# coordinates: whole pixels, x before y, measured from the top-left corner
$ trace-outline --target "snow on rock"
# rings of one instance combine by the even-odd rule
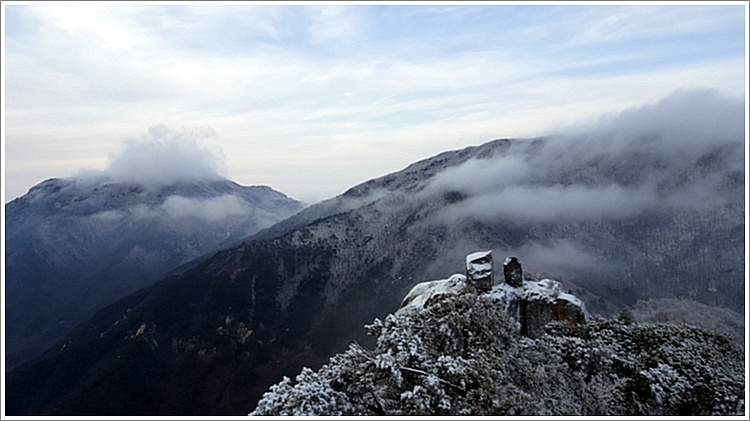
[[[523,271],[520,263],[516,257],[511,256],[506,258],[503,264],[503,267],[505,282],[511,286],[518,287],[522,286],[523,278]]]
[[[455,274],[447,279],[424,282],[415,285],[402,301],[400,309],[407,308],[424,308],[430,299],[435,296],[445,294],[457,294],[466,289],[467,285],[465,276],[461,274]]]
[[[488,299],[503,306],[506,313],[510,315],[516,322],[522,334],[531,337],[539,337],[543,332],[544,325],[552,321],[560,321],[573,325],[585,323],[589,316],[584,303],[574,295],[561,292],[561,283],[551,279],[543,279],[539,281],[523,281],[520,287],[514,287],[506,283],[494,286],[490,292],[483,295],[481,299]]]
[[[492,288],[493,282],[493,263],[491,251],[482,251],[473,253],[466,256],[466,268],[467,278],[470,284],[483,291],[488,291]]]
[[[562,292],[560,282],[550,279],[543,279],[539,281],[522,281],[521,285],[517,287],[504,283],[493,286],[490,291],[478,295],[478,299],[489,300],[501,306],[506,313],[516,321],[516,326],[522,334],[534,338],[542,335],[546,324],[552,321],[561,321],[572,325],[584,324],[589,316],[584,303],[573,295]],[[467,277],[461,274],[455,274],[447,279],[424,282],[415,285],[402,301],[399,311],[406,309],[423,309],[430,306],[440,295],[456,295],[468,292],[478,292],[467,282]],[[472,255],[467,256],[467,263],[486,256]]]
[[[491,257],[491,250],[487,251],[481,251],[472,253],[466,256],[466,260],[467,266],[472,262],[485,258],[489,256]]]

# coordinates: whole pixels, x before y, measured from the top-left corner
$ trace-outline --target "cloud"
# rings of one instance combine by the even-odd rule
[[[159,208],[168,216],[175,219],[198,219],[210,222],[215,222],[230,217],[237,217],[248,214],[248,205],[235,196],[231,195],[226,195],[208,199],[197,199],[187,198],[180,196],[169,196]]]
[[[462,203],[461,212],[485,221],[501,219],[508,219],[516,222],[527,223],[576,220],[581,221],[599,220],[603,218],[625,218],[633,216],[653,206],[656,199],[652,188],[628,189],[615,185],[597,187],[552,185],[554,186],[511,186],[497,193],[490,193],[473,197]]]
[[[619,153],[636,148],[645,148],[668,154],[670,147],[685,151],[701,151],[718,143],[736,142],[744,138],[745,107],[742,99],[723,96],[714,90],[704,89],[681,89],[654,103],[616,113],[607,114],[590,121],[564,129],[570,138],[575,138],[583,146]]]
[[[594,269],[604,272],[608,265],[605,260],[570,239],[553,239],[545,242],[529,242],[516,249],[510,250],[497,250],[493,253],[497,256],[518,256],[523,266],[537,272],[552,272],[557,275],[573,273],[583,270],[590,271]]]
[[[227,194],[221,196],[206,198],[193,198],[176,195],[168,196],[160,203],[155,205],[141,204],[134,205],[122,210],[107,210],[88,216],[95,223],[108,224],[125,220],[151,220],[185,231],[199,230],[204,229],[201,224],[221,224],[225,228],[252,220],[252,224],[260,228],[268,227],[277,221],[278,217],[258,209],[234,195]]]
[[[744,106],[741,100],[722,96],[708,90],[680,90],[652,104],[605,116],[580,126],[567,128],[564,134],[536,140],[515,140],[510,148],[489,159],[475,159],[441,173],[432,180],[427,191],[455,191],[463,193],[467,198],[444,209],[441,216],[448,219],[472,217],[485,221],[507,220],[522,223],[539,223],[561,221],[588,221],[629,218],[648,211],[663,211],[677,208],[702,210],[725,203],[726,196],[718,192],[727,173],[744,170]]]
[[[189,182],[221,179],[220,172],[223,168],[224,156],[220,149],[208,145],[206,141],[216,137],[212,129],[205,127],[177,130],[161,125],[151,127],[145,137],[126,141],[122,150],[111,155],[104,173],[116,181],[137,183],[151,188],[182,182]]]
[[[510,150],[508,154],[501,155],[493,159],[473,159],[457,167],[449,169],[435,177],[431,183],[431,187],[446,191],[458,191],[472,195],[480,195],[500,190],[513,185],[529,183],[544,175],[525,157]],[[513,144],[511,148],[517,145]]]
[[[109,224],[118,222],[126,216],[125,212],[118,210],[108,210],[93,214],[88,217],[93,221],[105,224]]]

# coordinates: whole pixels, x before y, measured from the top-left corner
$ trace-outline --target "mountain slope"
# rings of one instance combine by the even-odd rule
[[[6,252],[7,363],[9,368],[39,354],[64,336],[74,326],[92,315],[95,310],[159,279],[167,270],[223,246],[227,246],[300,210],[301,204],[266,186],[243,187],[228,180],[205,181],[149,187],[139,184],[103,180],[87,181],[77,178],[47,180],[34,187],[25,195],[6,204]]]

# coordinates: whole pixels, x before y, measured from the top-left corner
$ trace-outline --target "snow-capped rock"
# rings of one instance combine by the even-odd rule
[[[489,290],[493,284],[493,275],[492,256],[491,251],[481,251],[472,253],[466,256],[466,272],[469,283],[479,289],[485,291]]]
[[[579,299],[571,294],[561,292],[561,283],[551,279],[544,279],[537,281],[524,280],[520,287],[514,287],[506,283],[493,286],[491,291],[482,297],[503,306],[505,310],[517,323],[522,334],[531,337],[536,337],[544,333],[544,326],[551,321],[560,321],[573,325],[584,324],[589,317],[585,304]]]
[[[589,316],[584,303],[574,295],[562,292],[560,282],[550,279],[543,279],[538,281],[525,280],[517,287],[504,283],[492,286],[488,292],[478,294],[478,299],[488,300],[497,304],[516,322],[517,327],[524,336],[539,337],[544,331],[544,326],[551,321],[558,321],[574,325],[584,324]],[[447,279],[424,282],[415,285],[402,301],[399,311],[421,310],[428,307],[442,297],[480,291],[469,282],[467,277],[461,274],[455,274]],[[470,270],[469,263],[481,258],[486,259],[490,252],[472,253],[467,256],[467,270]],[[492,265],[487,263],[487,270],[492,271]]]
[[[409,292],[402,302],[400,308],[422,308],[428,305],[432,298],[439,295],[452,294],[458,294],[467,288],[467,277],[461,274],[455,274],[444,280],[437,280],[419,283]]]

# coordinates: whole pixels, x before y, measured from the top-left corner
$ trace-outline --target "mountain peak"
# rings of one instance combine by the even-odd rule
[[[224,247],[228,247],[302,209],[303,204],[267,186],[242,186],[227,179],[182,180],[156,186],[106,177],[71,177],[48,179],[30,189],[28,193],[6,204],[6,240],[7,244],[6,265],[9,316],[7,346],[10,367],[41,352],[100,307],[156,281],[171,269]],[[47,307],[42,315],[36,309],[37,302],[44,302]]]
[[[419,284],[413,288],[398,311],[365,327],[378,341],[373,349],[367,349],[355,342],[316,371],[304,366],[293,382],[286,376],[267,390],[250,416],[350,415],[443,416],[477,415],[534,416],[567,415],[738,415],[744,413],[743,354],[724,337],[689,326],[645,326],[618,319],[593,319],[588,323],[552,323],[531,337],[525,336],[504,304],[519,298],[521,303],[549,305],[564,302],[583,310],[581,303],[573,296],[559,292],[559,283],[548,279],[532,282],[526,280],[518,287],[504,283],[493,286],[491,292],[483,292],[466,282],[466,275],[456,274],[447,279]]]

